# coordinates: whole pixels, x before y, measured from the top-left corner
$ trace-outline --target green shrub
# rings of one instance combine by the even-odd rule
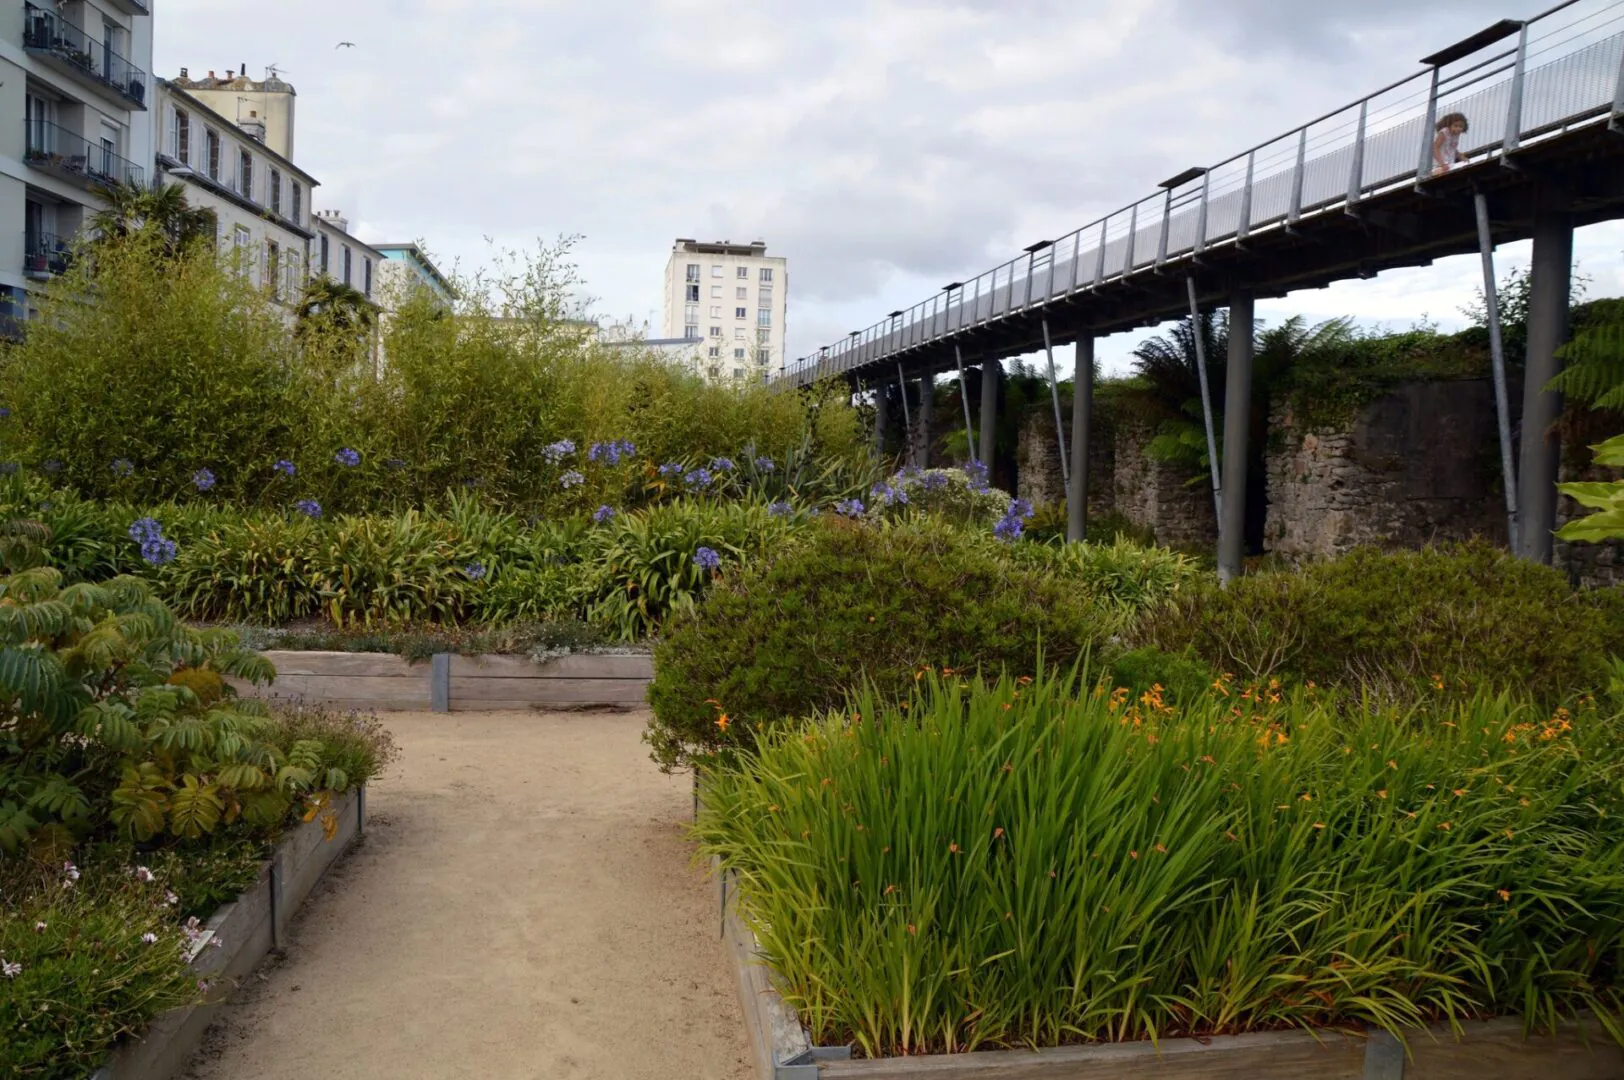
[[[1197,562],[1187,555],[1166,548],[1143,546],[1119,535],[1110,543],[1040,545],[1023,543],[1010,544],[1009,557],[1016,562],[1075,580],[1093,595],[1128,613],[1150,610],[1194,587],[1204,576]]]
[[[309,557],[309,585],[320,598],[323,612],[336,625],[425,621],[454,623],[459,620],[473,591],[477,572],[469,570],[479,555],[472,545],[462,541],[443,523],[410,510],[393,517],[344,517],[321,529],[315,550]]]
[[[1380,1028],[1401,1033],[1426,1024],[1510,1014],[1541,1030],[1592,1009],[1623,1039],[1624,798],[1615,775],[1624,741],[1618,716],[1553,714],[1503,697],[1441,695],[1426,707],[1341,713],[1300,695],[1273,706],[1214,694],[1177,713],[1154,695],[1090,692],[1090,681],[1040,676],[1033,685],[930,679],[904,710],[871,692],[807,731],[771,731],[739,767],[707,771],[700,848],[736,875],[739,903],[787,997],[820,1046],[852,1041],[868,1056],[1292,1029]]]
[[[1193,656],[1169,654],[1153,649],[1135,649],[1120,652],[1108,659],[1106,670],[1113,686],[1127,688],[1135,701],[1146,693],[1160,694],[1169,702],[1188,703],[1203,697],[1219,680],[1220,674]]]
[[[1029,671],[1041,649],[1047,664],[1069,664],[1086,649],[1108,638],[1120,619],[1069,578],[1014,563],[991,537],[917,523],[880,528],[829,519],[808,529],[801,542],[786,545],[762,567],[723,577],[693,617],[674,624],[655,648],[656,676],[648,697],[654,712],[647,738],[658,761],[668,769],[725,746],[747,745],[757,732],[839,705],[848,689],[872,680],[882,697],[901,693],[924,667]],[[727,714],[729,727],[718,728],[719,712]]]
[[[1006,492],[986,485],[985,470],[977,467],[923,470],[910,466],[864,495],[869,504],[867,514],[873,520],[892,520],[917,514],[925,514],[955,525],[990,530],[1010,508],[1012,497]]]
[[[1437,681],[1512,690],[1553,702],[1604,684],[1606,657],[1624,651],[1624,598],[1617,590],[1575,591],[1557,571],[1514,558],[1484,543],[1407,552],[1358,551],[1293,572],[1273,572],[1244,577],[1223,590],[1210,583],[1188,592],[1170,607],[1152,613],[1133,635],[1138,642],[1178,654],[1188,649],[1210,666],[1254,681],[1277,676],[1329,685],[1362,686],[1387,691],[1422,689]]]
[[[315,557],[320,527],[306,517],[275,515],[252,515],[213,530],[180,547],[175,561],[164,575],[165,592],[180,611],[193,618],[260,623],[274,625],[315,614],[324,600],[313,583],[312,561]]]

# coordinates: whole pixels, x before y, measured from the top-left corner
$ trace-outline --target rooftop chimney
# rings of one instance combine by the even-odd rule
[[[237,124],[248,136],[259,142],[264,143],[266,135],[266,126],[263,120],[258,117],[257,110],[251,110],[247,119],[240,119]]]
[[[180,78],[185,79],[189,78],[188,68],[184,66],[180,68]]]

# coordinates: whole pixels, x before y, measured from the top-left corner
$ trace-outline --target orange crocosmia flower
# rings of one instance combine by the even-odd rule
[[[917,929],[914,924],[907,924],[907,932],[911,935],[917,935]]]
[[[1438,828],[1444,831],[1448,831],[1452,828],[1452,824],[1446,821],[1439,824]]]
[[[890,895],[898,889],[894,884],[890,884],[885,888],[883,895]]]
[[[1006,833],[1003,827],[997,827],[993,833],[994,839],[1000,838]]]
[[[1510,891],[1502,888],[1497,891],[1498,896],[1503,900],[1501,901],[1509,902],[1512,894],[1511,895]]]
[[[1158,843],[1154,846],[1154,850],[1158,853],[1167,853],[1167,848],[1162,844]]]
[[[1136,850],[1130,850],[1129,854],[1131,858],[1137,860],[1139,857],[1139,852]]]
[[[731,724],[731,718],[725,713],[721,713],[715,721],[717,727],[724,732],[728,729]]]
[[[949,848],[950,853],[954,853],[955,854],[959,853],[960,849],[958,844],[955,841],[954,843],[950,843]]]

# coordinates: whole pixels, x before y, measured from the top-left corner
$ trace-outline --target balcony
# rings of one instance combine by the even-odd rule
[[[72,255],[70,245],[63,239],[50,233],[25,233],[24,272],[27,277],[36,280],[45,280],[65,272],[71,263]]]
[[[94,144],[54,124],[36,121],[25,121],[26,138],[24,160],[31,167],[57,176],[90,190],[125,184],[144,186],[145,176],[143,167],[115,153],[108,147]]]
[[[43,63],[78,79],[108,99],[127,108],[145,110],[148,93],[148,75],[102,42],[96,40],[55,13],[25,3],[24,50]]]
[[[151,8],[149,0],[108,0],[109,6],[124,14],[132,16],[151,16]]]

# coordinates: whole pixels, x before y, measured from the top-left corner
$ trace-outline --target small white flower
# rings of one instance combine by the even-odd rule
[[[147,932],[141,936],[142,943],[150,945],[157,942],[158,938],[157,934],[152,932]]]
[[[165,897],[165,905],[172,906],[178,905],[179,899],[177,895],[171,891],[167,891]]]
[[[216,936],[209,941],[209,947],[216,948],[221,948],[223,945],[223,941],[220,937]]]
[[[137,866],[133,872],[136,878],[143,883],[149,883],[154,880],[154,876],[150,869],[143,866]]]
[[[0,974],[7,978],[14,978],[22,973],[23,968],[21,964],[0,959]]]
[[[43,933],[47,928],[47,924],[42,921],[37,921],[34,927],[35,933]]]

